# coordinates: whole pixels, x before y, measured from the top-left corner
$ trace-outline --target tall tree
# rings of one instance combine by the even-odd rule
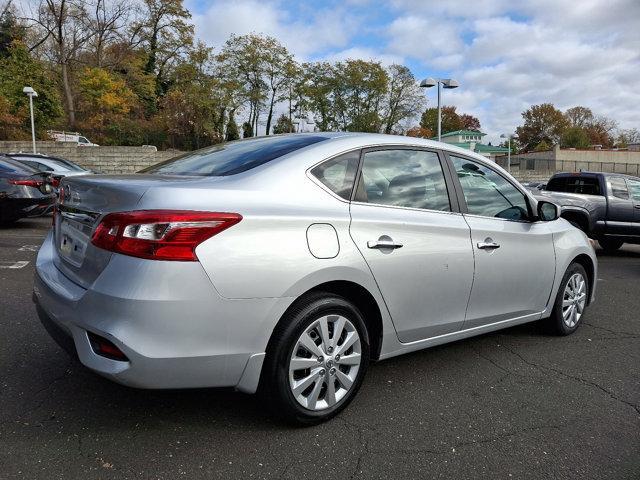
[[[565,116],[570,127],[585,128],[593,122],[594,118],[593,112],[589,108],[580,106],[576,106],[568,109],[565,112]]]
[[[141,43],[148,52],[147,59],[144,69],[146,73],[156,75],[156,88],[158,95],[163,95],[167,88],[166,77],[168,67],[189,47],[193,44],[194,26],[188,22],[191,16],[188,10],[184,8],[183,0],[144,0],[144,8],[142,14],[143,19],[132,26],[135,35],[139,36]]]
[[[58,95],[57,86],[43,63],[30,55],[25,45],[19,42],[14,42],[8,51],[6,57],[0,57],[0,101],[3,113],[0,117],[0,124],[7,122],[7,126],[13,125],[9,131],[5,131],[5,139],[13,139],[9,136],[20,126],[24,132],[30,132],[29,100],[22,90],[25,85],[33,87],[38,93],[38,98],[34,105],[35,126],[39,134],[56,122],[62,114],[62,106]]]
[[[264,37],[254,34],[240,36],[232,35],[225,44],[219,57],[226,69],[242,81],[243,89],[243,95],[249,106],[248,122],[251,126],[252,133],[257,132],[258,122],[261,110],[267,100],[267,83],[265,82]]]
[[[472,115],[468,114],[460,114],[460,120],[462,124],[462,128],[468,130],[480,131],[481,127],[480,122],[478,118]]]
[[[285,47],[280,44],[277,40],[271,37],[263,37],[262,44],[265,84],[268,91],[267,97],[268,107],[268,111],[266,125],[266,136],[270,133],[274,109],[275,104],[286,99],[289,88],[289,76],[294,70],[294,61],[292,56]]]
[[[335,77],[333,81],[333,101],[336,115],[335,119],[337,128],[345,131],[378,132],[382,129],[381,107],[388,85],[388,74],[379,62],[359,60],[346,60],[335,65]]]
[[[303,101],[299,102],[305,104],[315,115],[315,121],[317,126],[320,131],[326,131],[333,127],[337,129],[336,125],[334,105],[332,101],[332,94],[334,86],[335,70],[333,66],[327,62],[315,62],[303,64],[304,80],[301,88]],[[298,114],[301,116],[306,114],[306,108],[298,108]]]
[[[88,48],[90,59],[90,64],[96,67],[111,66],[115,65],[113,61],[109,62],[106,57],[108,48],[116,44],[126,41],[126,26],[133,10],[131,2],[127,0],[93,0],[94,2],[88,12],[87,25],[91,32],[91,36],[88,42]]]
[[[441,132],[446,133],[463,129],[464,125],[454,106],[443,106],[441,110]],[[432,107],[425,110],[421,117],[420,126],[423,128],[437,133],[438,114],[438,110],[436,107]]]
[[[559,144],[563,133],[568,124],[567,120],[561,111],[555,108],[552,104],[546,103],[547,104],[534,105],[529,109],[522,113],[524,124],[516,128],[516,133],[522,147],[525,151],[532,151],[540,144],[544,142],[545,146],[550,146]]]
[[[387,134],[395,133],[399,133],[399,125],[401,121],[409,119],[422,109],[426,103],[425,98],[413,74],[406,66],[394,64],[387,69],[388,77],[388,88],[385,100],[383,132]]]
[[[87,15],[84,2],[80,0],[41,0],[36,15],[30,19],[39,27],[38,37],[31,50],[45,45],[47,54],[59,67],[69,127],[74,128],[76,123],[75,101],[72,85],[71,71],[77,55],[80,50],[91,37],[92,33],[86,26]]]

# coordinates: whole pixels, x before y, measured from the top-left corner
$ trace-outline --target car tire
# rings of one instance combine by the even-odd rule
[[[315,425],[330,419],[347,407],[359,390],[368,367],[370,348],[367,326],[361,313],[349,300],[331,293],[319,292],[305,296],[290,307],[276,328],[269,343],[260,385],[261,392],[276,414],[288,422],[306,426]]]
[[[623,241],[614,239],[604,238],[598,238],[598,242],[602,249],[606,252],[612,252],[616,251],[621,248],[624,243]]]
[[[584,316],[588,303],[590,289],[589,278],[584,268],[581,264],[574,262],[568,268],[564,275],[557,294],[552,312],[549,318],[544,320],[545,329],[549,333],[562,336],[574,333],[580,325]]]

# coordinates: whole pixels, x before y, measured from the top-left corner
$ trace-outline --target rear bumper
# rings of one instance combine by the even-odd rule
[[[251,394],[257,387],[267,341],[275,323],[288,304],[287,299],[268,299],[226,300],[219,296],[200,265],[194,262],[159,262],[116,256],[89,289],[82,288],[67,278],[53,263],[54,249],[50,234],[39,252],[34,283],[34,298],[41,321],[54,339],[66,349],[76,353],[82,364],[113,381],[133,387],[157,389],[172,388],[235,387]],[[88,331],[110,340],[125,354],[130,361],[120,361],[95,354],[88,337]],[[160,277],[158,268],[171,268],[172,274]]]

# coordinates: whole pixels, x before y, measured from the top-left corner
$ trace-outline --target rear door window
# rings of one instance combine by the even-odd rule
[[[349,152],[324,162],[312,169],[311,174],[333,192],[345,200],[349,200],[352,192],[360,155],[359,151]]]
[[[640,180],[631,179],[627,179],[627,183],[632,197],[635,202],[640,202]]]
[[[437,153],[429,151],[401,149],[387,149],[389,150],[372,151],[365,153],[363,160],[361,182],[357,200],[368,203],[383,205],[443,211],[452,211],[442,167]]]
[[[609,182],[611,190],[612,195],[617,198],[624,199],[629,199],[629,193],[626,182],[625,182],[624,178],[620,177],[610,177]]]
[[[140,173],[164,174],[169,175],[225,176],[241,173],[252,169],[295,151],[328,139],[328,137],[316,135],[288,135],[280,137],[263,137],[224,143],[201,149],[141,170]]]

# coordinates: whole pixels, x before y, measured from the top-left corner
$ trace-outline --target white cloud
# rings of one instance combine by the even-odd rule
[[[301,60],[318,59],[333,61],[355,58],[380,61],[385,65],[410,61],[418,77],[437,74],[450,75],[460,81],[461,88],[445,92],[444,101],[479,117],[490,138],[495,140],[500,133],[511,131],[521,123],[521,112],[533,104],[550,102],[562,109],[577,105],[589,106],[596,113],[617,119],[623,128],[640,127],[640,90],[637,85],[640,74],[640,0],[528,0],[520,2],[509,0],[447,0],[394,0],[386,4],[364,0],[350,0],[320,5],[299,5],[297,10],[280,0],[238,0],[231,5],[221,0],[215,0],[194,17],[199,36],[214,46],[221,46],[231,33],[261,32],[276,37]]]
[[[357,28],[357,20],[345,14],[342,8],[327,10],[320,9],[312,14],[311,20],[294,19],[278,2],[270,1],[240,0],[231,4],[220,0],[216,0],[208,6],[204,12],[193,15],[197,36],[212,46],[222,46],[231,34],[241,35],[251,33],[261,33],[275,37],[302,61],[314,55],[324,52],[329,49],[342,48],[348,45],[352,35]]]

